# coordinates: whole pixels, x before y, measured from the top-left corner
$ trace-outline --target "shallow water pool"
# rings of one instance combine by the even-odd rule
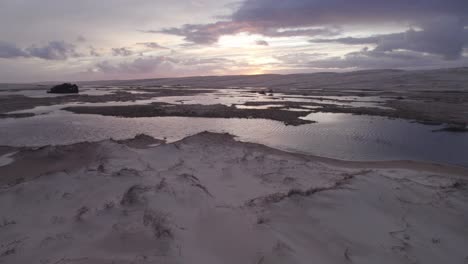
[[[331,113],[316,113],[308,115],[306,119],[318,121],[318,123],[298,126],[287,126],[280,122],[260,119],[232,119],[210,118],[172,117],[124,118],[74,114],[64,111],[56,111],[49,114],[19,119],[0,119],[0,145],[23,146],[61,145],[85,141],[97,141],[109,138],[121,139],[133,137],[138,134],[144,133],[160,139],[167,138],[168,141],[174,141],[203,131],[226,132],[238,136],[239,140],[259,143],[284,150],[348,160],[419,160],[455,164],[468,167],[468,133],[431,132],[439,127],[418,124],[399,119],[392,120],[387,118]]]

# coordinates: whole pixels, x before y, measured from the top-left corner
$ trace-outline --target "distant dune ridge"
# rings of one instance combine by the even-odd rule
[[[284,75],[276,74],[250,75],[214,76],[206,76],[175,78],[163,78],[136,80],[81,82],[82,83],[117,84],[124,85],[128,84],[135,85],[183,85],[213,87],[241,86],[262,87],[266,87],[273,88],[278,91],[292,89],[310,88],[323,89],[373,89],[377,90],[398,89],[433,90],[441,90],[439,89],[451,90],[468,89],[466,85],[468,82],[468,67],[460,68],[438,69],[432,70],[413,70],[409,71],[388,69],[376,70],[368,70],[338,73],[330,72],[299,74],[288,74]]]
[[[154,78],[148,79],[114,80],[81,81],[75,83],[80,84],[123,85],[168,85],[191,86],[202,86],[210,88],[217,87],[265,87],[274,88],[279,91],[283,90],[307,88],[326,89],[374,89],[378,90],[397,89],[440,90],[440,89],[453,90],[465,89],[468,82],[468,67],[426,70],[399,70],[391,69],[367,70],[348,72],[321,72],[315,73],[281,74],[239,75],[211,76],[199,76],[172,78]],[[0,89],[23,89],[28,86],[33,89],[39,85],[50,85],[58,82],[42,82],[38,83],[15,84],[13,83],[0,83]]]

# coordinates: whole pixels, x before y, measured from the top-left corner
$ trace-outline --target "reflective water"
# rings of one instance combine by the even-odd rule
[[[69,96],[74,94],[57,94],[47,93],[45,88],[43,89],[26,89],[14,91],[12,90],[0,90],[0,96],[15,95],[22,95],[27,97],[38,98],[54,97],[65,96]],[[80,89],[80,95],[100,96],[107,95],[114,93],[116,91],[115,88],[110,88],[110,87],[105,89],[89,88],[84,88]]]
[[[193,96],[176,96],[155,98],[155,101],[164,102],[174,104],[200,104],[205,105],[216,104],[233,105],[244,104],[247,102],[267,102],[280,104],[286,102],[297,102],[323,104],[330,104],[348,107],[366,107],[387,108],[382,105],[386,100],[386,99],[379,97],[332,96],[313,96],[291,95],[280,93],[276,93],[272,95],[266,94],[265,95],[254,93],[250,90],[242,89],[220,89],[218,93],[205,93]]]
[[[143,99],[145,100],[123,101],[112,101],[99,103],[77,102],[68,103],[56,105],[44,106],[39,106],[29,109],[13,111],[9,112],[9,114],[31,113],[36,115],[40,115],[49,114],[56,112],[63,112],[60,110],[67,107],[80,106],[96,107],[103,106],[119,106],[138,105],[142,105],[149,104],[155,101],[154,99]]]
[[[8,153],[0,156],[0,167],[6,166],[7,165],[15,161],[14,160],[14,159],[11,157],[17,153],[18,152],[10,152],[12,153]]]
[[[155,97],[144,100],[140,100],[133,103],[118,103],[112,105],[148,104],[154,102],[162,102],[174,104],[200,104],[204,105],[219,104],[223,104],[228,106],[237,105],[242,105],[248,102],[267,102],[282,105],[286,102],[298,102],[318,104],[336,105],[346,107],[367,107],[386,108],[383,104],[387,99],[375,96],[362,97],[354,96],[314,96],[294,95],[281,93],[267,94],[261,94],[251,89],[218,89],[208,93],[203,93],[196,95],[158,97],[158,90],[151,91],[151,86],[145,90],[136,89],[123,86],[107,86],[103,87],[85,86],[80,89],[80,95],[99,96],[109,95],[119,91],[123,91],[135,94],[154,94]],[[20,95],[38,98],[66,96],[74,96],[69,94],[47,94],[45,88],[35,89],[0,90],[0,96],[15,95]],[[238,108],[262,109],[266,109],[270,107],[256,107],[254,108],[242,106]],[[181,88],[167,87],[165,88],[159,87],[157,89],[179,89]],[[97,104],[93,105],[89,103],[89,106],[100,106]],[[55,107],[56,110],[61,107]],[[191,89],[192,91],[198,89]]]
[[[236,108],[241,109],[261,109],[278,108],[285,107],[285,105],[275,104],[271,104],[273,105],[264,105],[256,106],[240,105],[236,105]]]
[[[327,113],[313,113],[303,118],[319,122],[300,126],[286,126],[280,122],[257,119],[225,119],[176,117],[126,118],[107,117],[95,115],[79,115],[60,110],[67,106],[107,106],[148,104],[154,102],[163,102],[177,104],[217,104],[234,105],[238,108],[257,109],[265,109],[275,107],[292,111],[305,111],[298,108],[289,108],[285,105],[287,101],[310,103],[332,104],[351,107],[352,106],[382,107],[386,99],[376,96],[361,97],[353,96],[305,96],[276,93],[272,95],[257,93],[248,88],[242,89],[220,89],[213,92],[190,96],[157,97],[129,102],[81,103],[75,102],[62,105],[42,106],[14,113],[36,113],[35,117],[16,119],[0,119],[0,145],[26,146],[60,145],[86,141],[97,141],[112,138],[121,139],[133,137],[138,134],[143,133],[159,138],[167,138],[169,142],[204,131],[227,132],[237,136],[240,140],[254,142],[285,150],[349,160],[399,160],[403,159],[433,161],[468,166],[468,133],[431,132],[439,127],[412,123],[405,120],[391,120],[386,118]],[[96,96],[109,94],[119,90],[131,91],[133,93],[148,93],[148,90],[132,90],[128,87],[97,87],[90,86],[82,88],[82,93]],[[36,89],[0,91],[0,95],[17,94],[34,97],[55,96]],[[250,101],[268,102],[268,105],[254,106],[241,105]],[[0,162],[10,162],[9,156],[1,156]],[[319,106],[301,105],[315,111]],[[165,89],[176,89],[171,86]]]
[[[257,119],[231,119],[168,117],[140,118],[121,118],[92,115],[78,115],[58,110],[46,115],[42,115],[29,118],[0,120],[0,145],[22,146],[20,145],[37,146],[52,144],[67,144],[85,141],[97,141],[109,138],[121,139],[133,137],[141,132],[159,138],[167,138],[170,142],[202,131],[227,132],[236,135],[240,140],[260,143],[280,149],[348,160],[399,160],[403,159],[433,161],[468,166],[468,133],[431,132],[439,127],[417,124],[402,120],[391,120],[386,118],[327,113],[314,113],[304,118],[318,121],[318,123],[299,126],[288,126],[276,121]]]

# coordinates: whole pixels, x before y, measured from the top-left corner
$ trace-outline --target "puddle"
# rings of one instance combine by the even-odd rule
[[[312,113],[303,118],[319,122],[317,123],[298,126],[286,126],[281,122],[259,119],[235,119],[172,117],[132,118],[122,118],[93,115],[79,115],[60,110],[68,106],[111,106],[148,104],[154,102],[165,102],[175,104],[222,104],[244,109],[265,109],[273,107],[280,107],[290,111],[308,111],[300,108],[286,108],[286,101],[322,103],[351,106],[379,106],[386,100],[376,96],[367,97],[349,96],[308,96],[286,95],[276,93],[272,96],[255,93],[248,89],[219,89],[214,93],[210,93],[188,96],[160,97],[130,102],[82,103],[76,102],[63,105],[42,106],[27,110],[17,111],[12,113],[34,113],[38,116],[17,119],[9,118],[0,120],[0,145],[13,146],[40,146],[54,144],[62,145],[85,141],[97,141],[110,138],[121,139],[131,138],[138,134],[144,133],[160,139],[164,138],[173,141],[204,131],[225,132],[238,136],[239,140],[254,142],[285,150],[348,160],[420,160],[454,164],[468,166],[468,133],[431,132],[436,128],[398,119],[392,120],[387,118],[334,113]],[[275,102],[260,106],[246,106],[242,104],[252,101]],[[115,87],[102,88],[88,87],[90,92],[102,89],[108,92],[124,89]],[[320,107],[303,105],[303,107],[313,110]]]
[[[261,109],[278,108],[285,107],[285,105],[273,104],[272,105],[268,105],[254,106],[238,105],[235,105],[236,108],[241,109]]]
[[[13,156],[18,152],[10,152],[12,153],[8,153],[4,155],[0,156],[0,167],[1,167],[5,166],[14,162],[14,159],[11,157]]]
[[[298,108],[284,108],[280,110],[284,110],[289,111],[300,112],[310,112],[310,110]]]
[[[21,90],[15,91],[1,91],[0,89],[0,96],[15,95],[22,95],[27,97],[36,98],[58,97],[63,96],[83,95],[96,96],[100,96],[109,95],[115,92],[117,90],[110,88],[80,88],[80,93],[78,94],[57,94],[47,93],[47,89],[42,89]]]
[[[170,142],[204,131],[228,133],[238,136],[239,140],[254,142],[285,150],[348,160],[420,160],[454,164],[468,166],[468,133],[433,133],[435,126],[427,126],[398,119],[392,120],[387,118],[331,113],[313,113],[304,118],[317,121],[319,123],[296,126],[287,126],[280,122],[261,119],[233,119],[174,117],[122,118],[93,115],[78,115],[63,111],[58,111],[51,114],[19,119],[0,119],[0,145],[21,146],[38,146],[54,144],[62,145],[86,141],[97,141],[110,138],[121,139],[131,138],[142,133],[161,139],[166,138]]]

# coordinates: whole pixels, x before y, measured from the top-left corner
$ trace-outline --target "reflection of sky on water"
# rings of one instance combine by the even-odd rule
[[[159,138],[167,138],[172,141],[207,130],[215,132],[227,132],[238,136],[240,140],[255,142],[282,149],[329,157],[351,160],[395,160],[404,159],[434,161],[468,166],[468,134],[464,133],[431,132],[435,127],[413,123],[403,120],[391,120],[386,118],[330,113],[315,113],[306,117],[319,123],[299,126],[286,126],[276,121],[256,119],[230,119],[173,117],[135,118],[121,118],[92,115],[77,115],[62,111],[57,111],[50,114],[29,118],[0,120],[0,145],[30,145],[67,144],[84,141],[97,141],[112,137],[117,139],[130,138],[141,132]]]
[[[11,157],[17,153],[18,152],[10,152],[12,153],[8,153],[0,156],[0,167],[6,166],[7,165],[13,162],[15,160]]]
[[[85,103],[75,102],[62,105],[41,106],[15,113],[34,113],[39,115],[31,118],[0,120],[0,145],[29,145],[68,144],[78,142],[103,140],[111,137],[120,139],[133,137],[141,132],[159,138],[175,140],[207,130],[215,132],[226,132],[239,136],[240,140],[255,142],[281,149],[349,160],[387,160],[404,159],[432,161],[468,165],[468,133],[432,133],[437,127],[426,126],[402,120],[391,120],[386,118],[334,113],[314,113],[302,118],[319,122],[295,127],[269,120],[249,119],[222,119],[175,117],[133,118],[121,118],[92,115],[78,115],[59,110],[67,106],[111,106],[149,104],[153,102],[164,102],[176,104],[217,104],[234,105],[238,108],[263,109],[274,107],[289,109],[283,104],[288,101],[324,103],[348,106],[378,106],[386,100],[379,97],[333,96],[311,96],[289,95],[276,93],[272,96],[259,94],[247,89],[220,89],[215,92],[190,96],[158,97],[130,102]],[[105,95],[120,90],[129,91],[120,87],[99,88],[90,86],[82,89],[84,95]],[[1,92],[0,96],[8,94],[21,94],[33,97],[54,96],[37,89]],[[261,106],[245,106],[239,105],[249,101],[266,101],[275,103]],[[301,106],[315,110],[318,106]],[[292,111],[304,111],[303,109],[289,108]],[[133,90],[134,93],[146,93],[146,91]],[[2,156],[3,161],[8,160],[8,156]]]
[[[13,91],[9,90],[7,91],[1,91],[0,89],[0,96],[15,95],[22,95],[27,97],[38,98],[54,97],[75,95],[77,94],[58,94],[46,93],[47,89],[43,88],[45,89],[35,89],[27,90],[29,89]],[[87,88],[80,88],[80,95],[100,96],[107,95],[111,94],[115,92],[115,89],[105,88],[107,89]]]

